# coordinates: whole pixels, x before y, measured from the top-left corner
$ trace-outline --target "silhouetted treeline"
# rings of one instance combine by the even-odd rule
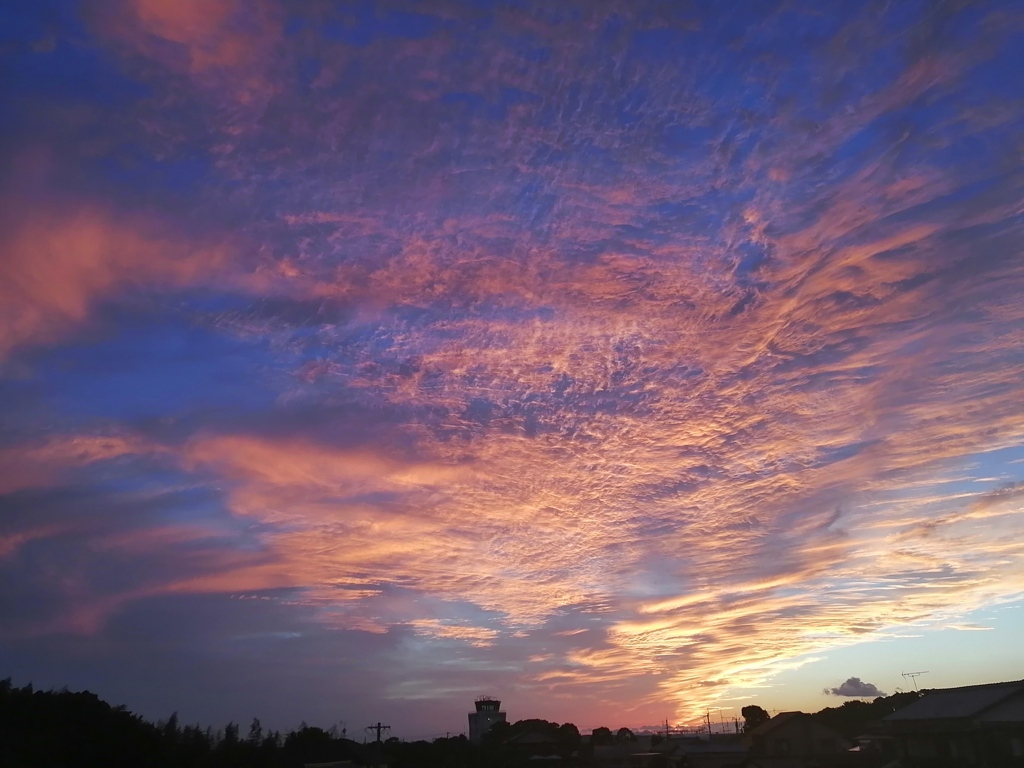
[[[31,684],[18,688],[8,679],[0,681],[0,768],[285,768],[301,768],[304,764],[350,760],[359,765],[387,764],[393,768],[482,768],[529,755],[557,755],[572,762],[574,757],[586,757],[595,745],[628,742],[636,739],[629,729],[596,728],[585,746],[576,725],[533,719],[495,725],[478,748],[462,736],[404,743],[393,737],[382,744],[361,744],[316,727],[303,726],[286,734],[265,730],[256,718],[245,729],[232,722],[220,729],[180,724],[176,714],[154,725],[121,706],[111,706],[90,692],[34,691]],[[912,692],[877,698],[871,702],[854,700],[816,712],[812,717],[850,738],[871,731],[885,716],[915,700],[920,694]],[[748,726],[767,718],[769,713],[755,705],[743,710]]]
[[[922,693],[911,691],[876,698],[872,701],[850,700],[837,707],[828,707],[812,715],[821,724],[834,729],[849,739],[879,728],[884,717],[916,700]]]
[[[484,736],[484,744],[500,744],[528,733],[542,735],[551,739],[552,743],[563,745],[571,749],[578,749],[581,739],[581,735],[577,727],[571,723],[560,724],[540,719],[526,719],[510,723],[502,721],[494,724]]]
[[[121,706],[111,706],[91,692],[35,691],[31,684],[18,688],[8,679],[0,681],[0,768],[237,768],[301,768],[304,764],[350,760],[359,765],[387,764],[393,768],[483,768],[494,764],[495,756],[508,738],[525,733],[548,733],[568,753],[578,748],[581,736],[576,726],[531,719],[502,727],[503,738],[491,737],[482,747],[473,746],[464,736],[406,743],[392,737],[382,744],[360,744],[316,727],[305,726],[285,734],[265,730],[256,718],[244,729],[233,721],[221,729],[181,724],[176,714],[154,725]]]
[[[0,765],[11,768],[34,768],[38,766],[140,766],[161,766],[157,759],[161,751],[161,734],[155,727],[121,707],[111,707],[92,693],[51,692],[33,691],[31,684],[23,688],[13,687],[8,679],[0,682]]]
[[[0,682],[0,765],[4,768],[229,768],[300,768],[304,763],[352,760],[361,764],[375,763],[374,745],[362,745],[343,738],[337,738],[323,729],[307,726],[285,734],[263,730],[258,720],[253,720],[243,734],[238,724],[230,723],[218,731],[196,725],[181,725],[174,714],[165,722],[153,724],[127,711],[123,706],[112,707],[90,692],[34,691],[31,684],[21,688],[13,686],[9,678]]]

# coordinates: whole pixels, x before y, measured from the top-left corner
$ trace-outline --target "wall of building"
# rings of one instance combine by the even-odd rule
[[[848,749],[850,745],[841,735],[831,729],[817,723],[808,717],[800,717],[781,724],[765,733],[755,748],[762,754],[770,756],[804,756],[835,755]]]
[[[469,740],[475,744],[480,744],[484,735],[496,722],[506,722],[506,712],[493,711],[482,711],[469,713]]]

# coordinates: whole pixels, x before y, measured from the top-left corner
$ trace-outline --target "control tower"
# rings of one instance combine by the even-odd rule
[[[485,733],[497,722],[506,722],[506,713],[500,710],[501,701],[488,696],[481,696],[475,702],[475,712],[469,713],[469,741],[474,744],[480,744]]]

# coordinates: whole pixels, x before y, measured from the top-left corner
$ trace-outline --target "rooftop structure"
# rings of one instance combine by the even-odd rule
[[[911,768],[922,768],[938,765],[954,765],[965,768],[974,766],[992,768],[1024,765],[1024,680],[925,691],[919,699],[886,717],[883,722],[889,734],[896,739],[902,764]]]
[[[480,744],[485,733],[498,722],[507,722],[506,713],[500,710],[501,702],[497,699],[487,696],[481,696],[475,702],[475,711],[468,714],[469,724],[469,740],[475,744]]]

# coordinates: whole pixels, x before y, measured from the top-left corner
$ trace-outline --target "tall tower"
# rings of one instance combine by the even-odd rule
[[[469,713],[469,739],[471,743],[480,744],[485,733],[497,722],[506,722],[506,713],[500,710],[501,701],[487,696],[482,696],[475,701],[475,712]]]

